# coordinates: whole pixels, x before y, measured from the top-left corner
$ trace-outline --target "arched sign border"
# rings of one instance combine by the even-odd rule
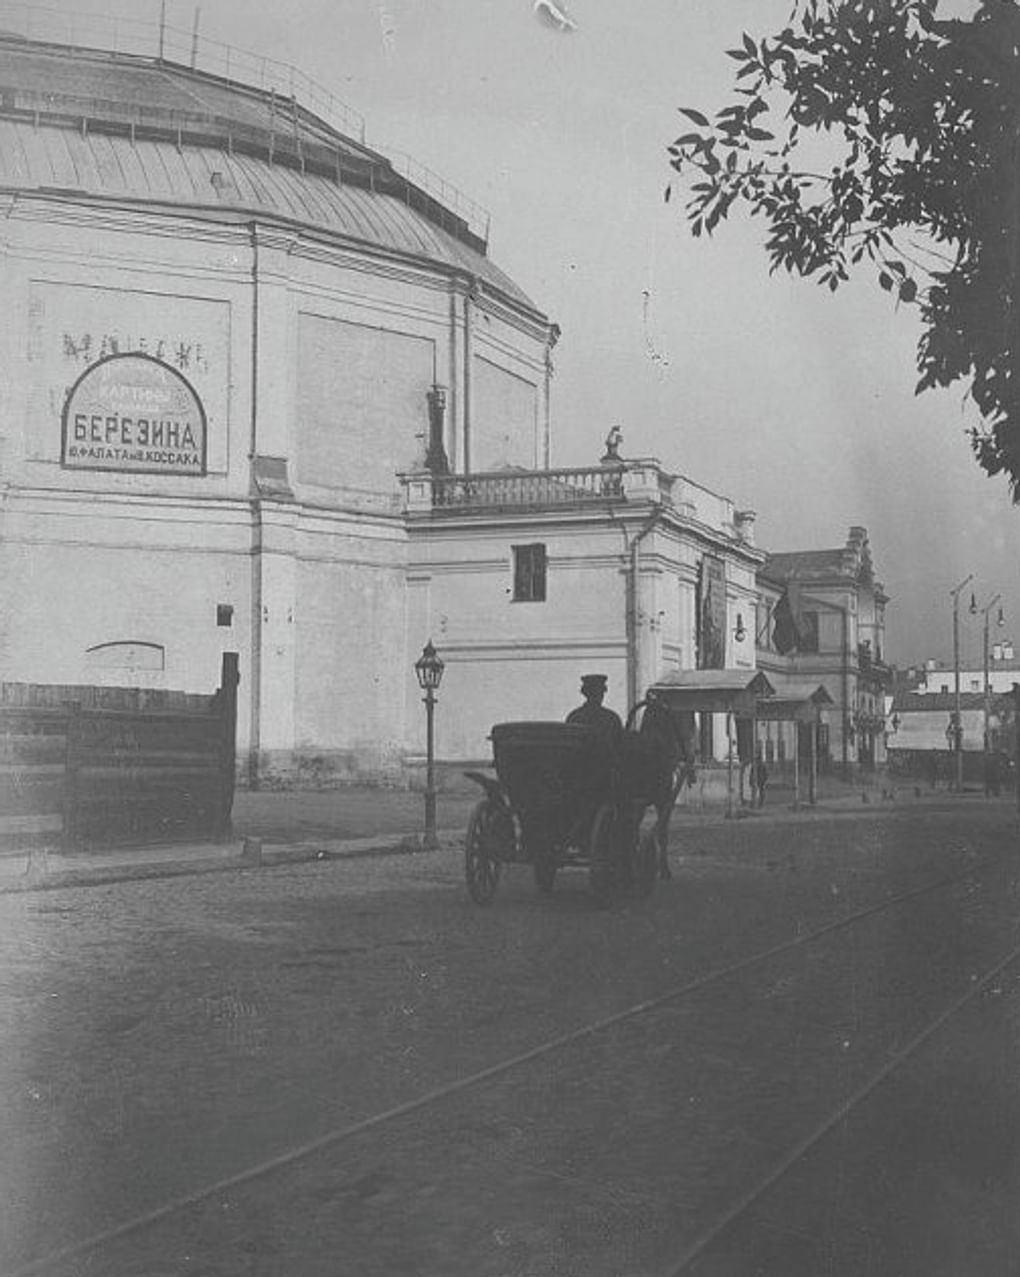
[[[188,379],[178,370],[166,362],[144,352],[125,351],[102,357],[93,363],[80,374],[67,393],[61,416],[61,464],[65,469],[111,471],[127,474],[147,474],[186,475],[204,477],[207,473],[207,418],[202,400]],[[68,428],[73,402],[84,383],[95,375],[100,368],[124,360],[143,361],[156,366],[169,374],[184,387],[197,411],[201,432],[200,467],[188,466],[172,463],[146,462],[128,458],[120,462],[118,458],[105,458],[101,460],[78,461],[68,455]],[[166,445],[151,443],[137,446],[153,450]]]

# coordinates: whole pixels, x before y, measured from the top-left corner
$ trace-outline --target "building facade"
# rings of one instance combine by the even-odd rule
[[[753,544],[753,515],[683,476],[667,472],[657,460],[609,460],[593,467],[539,472],[509,471],[477,475],[409,478],[409,629],[430,634],[451,664],[449,702],[440,743],[447,758],[484,758],[489,727],[499,718],[560,718],[578,702],[578,674],[594,669],[609,676],[608,703],[623,716],[661,676],[675,669],[754,669],[753,633],[745,623],[755,609],[755,575],[765,556]],[[707,760],[725,758],[725,735],[705,727],[702,751]]]
[[[891,672],[885,661],[885,609],[889,598],[875,575],[867,530],[852,526],[845,543],[837,548],[770,554],[758,575],[759,599],[756,662],[781,695],[785,683],[824,687],[832,703],[820,711],[819,762],[823,768],[838,765],[845,771],[855,765],[868,769],[885,762],[885,691],[891,684]],[[764,742],[766,756],[780,762],[791,756],[793,727],[770,724]]]
[[[752,618],[763,555],[753,545],[753,516],[652,460],[623,460],[613,437],[588,469],[551,469],[549,382],[556,327],[487,256],[484,221],[401,174],[353,133],[275,92],[157,56],[95,50],[0,35],[0,273],[9,315],[0,338],[0,589],[17,604],[0,610],[0,677],[4,682],[124,685],[203,692],[214,688],[224,650],[240,654],[238,758],[251,783],[335,783],[354,778],[400,781],[420,765],[425,731],[412,663],[431,637],[445,659],[437,749],[443,759],[487,758],[491,722],[510,717],[560,717],[576,702],[578,673],[593,667],[610,675],[610,701],[623,713],[669,668],[755,667]],[[706,729],[707,753],[724,748]]]

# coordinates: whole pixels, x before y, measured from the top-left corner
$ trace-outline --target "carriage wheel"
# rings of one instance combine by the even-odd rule
[[[484,798],[473,809],[468,822],[465,845],[465,868],[467,887],[472,898],[478,905],[485,905],[491,902],[499,882],[502,865],[493,853],[493,828],[502,813],[494,802]]]
[[[603,804],[597,811],[591,828],[589,856],[589,884],[591,892],[600,905],[608,904],[611,898],[616,876],[615,836],[616,832],[616,813],[612,807]]]
[[[633,871],[634,892],[640,897],[649,896],[655,887],[658,873],[658,843],[654,829],[648,829],[641,834],[636,844]]]

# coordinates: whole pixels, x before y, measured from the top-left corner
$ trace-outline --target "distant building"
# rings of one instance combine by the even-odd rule
[[[955,782],[955,757],[956,699],[955,692],[897,691],[890,706],[887,725],[887,758],[893,775],[916,777]],[[967,691],[960,694],[960,745],[964,778],[972,782],[982,778],[986,754],[1013,759],[1016,745],[1015,710],[1012,696]]]
[[[1020,682],[1020,660],[1015,657],[1012,639],[1007,639],[990,644],[987,671],[987,690],[994,695],[1010,693],[1014,684]],[[956,675],[953,665],[929,659],[923,666],[915,668],[911,689],[923,695],[955,693]],[[972,661],[968,660],[960,667],[959,682],[961,692],[983,694],[986,672],[984,666],[975,669]]]
[[[757,664],[781,694],[784,684],[823,685],[833,703],[820,711],[819,761],[823,768],[832,765],[873,767],[885,761],[885,691],[892,677],[885,660],[885,609],[889,599],[876,577],[866,528],[851,527],[845,544],[837,548],[770,554],[758,573]],[[771,725],[765,741],[766,754],[780,760],[790,755],[792,728]]]

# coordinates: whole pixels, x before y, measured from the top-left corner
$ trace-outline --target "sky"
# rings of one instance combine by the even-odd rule
[[[789,0],[563,0],[577,28],[560,32],[536,15],[533,0],[200,0],[105,0],[104,15],[158,21],[163,2],[168,24],[190,34],[196,18],[201,36],[290,63],[366,117],[366,142],[407,152],[491,210],[490,255],[561,328],[553,387],[554,465],[595,464],[611,425],[623,428],[623,455],[649,457],[757,512],[756,539],[768,551],[842,546],[851,524],[867,527],[877,574],[889,596],[886,658],[902,666],[952,658],[952,589],[970,573],[979,608],[1000,592],[1007,625],[993,637],[1020,637],[1020,518],[1003,479],[988,479],[973,460],[965,431],[978,420],[962,386],[914,397],[917,312],[897,305],[866,275],[833,295],[813,282],[769,275],[759,223],[734,215],[708,240],[691,237],[679,202],[662,199],[671,175],[665,148],[685,127],[677,108],[692,105],[710,114],[728,100],[735,63],[724,54],[744,32],[767,35],[786,24]],[[982,618],[968,615],[969,585],[961,609],[961,664],[981,667]],[[88,0],[62,7],[88,13]]]

